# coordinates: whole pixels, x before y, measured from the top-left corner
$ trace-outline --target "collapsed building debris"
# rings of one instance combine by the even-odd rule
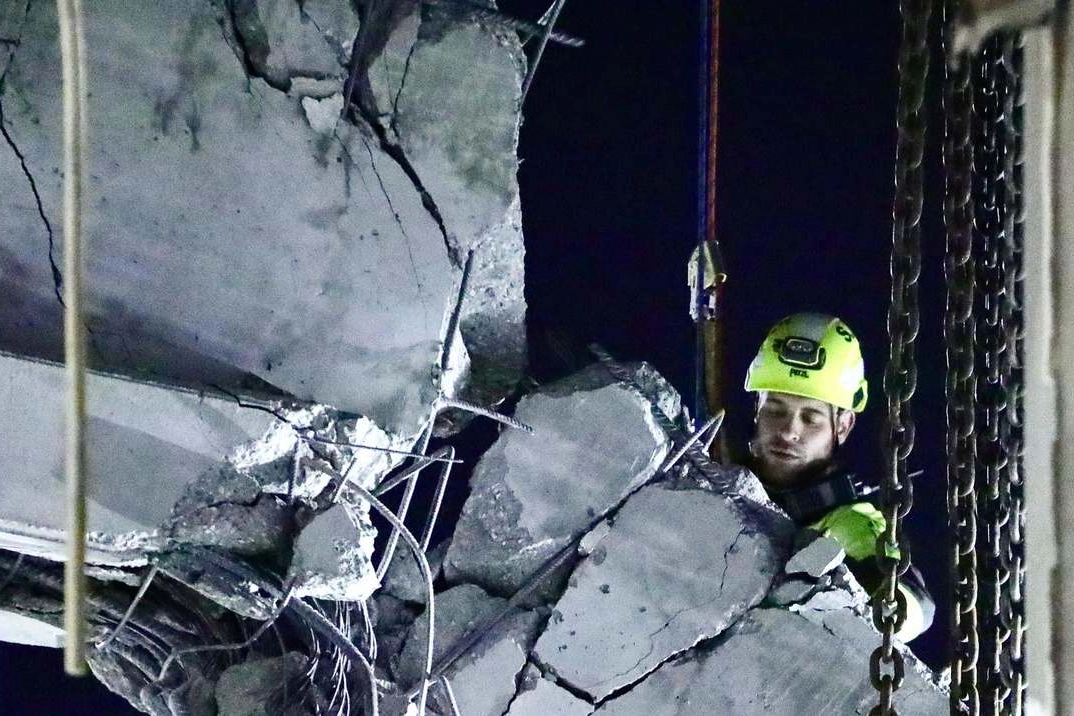
[[[124,2],[95,2],[85,13],[91,105],[88,203],[87,304],[91,359],[99,368],[198,387],[219,385],[235,392],[252,384],[369,417],[391,432],[416,435],[442,385],[434,373],[446,309],[453,303],[466,254],[474,251],[474,270],[459,324],[472,365],[466,394],[485,404],[502,398],[519,379],[524,363],[523,249],[517,179],[518,103],[524,58],[514,33],[465,21],[415,2],[386,28],[380,50],[365,57],[370,81],[358,100],[377,114],[345,118],[332,108],[342,108],[352,44],[363,25],[352,3],[227,2],[145,7],[133,14]],[[6,230],[0,234],[0,350],[55,360],[61,355],[59,286],[61,155],[55,7],[32,2],[4,17],[3,36],[13,38],[0,67],[0,112],[8,141],[0,168],[0,218]]]
[[[719,488],[698,470],[693,459],[664,475],[648,474],[657,481],[633,492],[622,504],[612,504],[586,537],[575,535],[579,561],[566,583],[545,598],[551,612],[528,657],[531,665],[517,674],[519,689],[507,713],[591,714],[803,713],[849,713],[872,700],[867,658],[879,638],[868,619],[867,596],[842,563],[841,549],[826,537],[809,541],[792,554],[793,529],[788,518],[773,522],[771,505],[756,485],[738,488],[755,477],[709,464],[703,466],[707,475],[725,473]],[[630,422],[643,427],[663,412],[634,385],[616,382],[614,387],[639,399],[632,410],[603,411],[607,434],[562,431],[557,452],[570,455],[584,449],[605,453]],[[491,483],[472,493],[466,511],[488,510],[482,518],[497,520],[498,503],[486,494],[511,494],[513,471],[539,460],[549,444],[515,440],[506,460],[491,449],[484,458],[500,466],[496,477],[478,470]],[[944,689],[924,666],[908,655],[908,677],[901,690],[900,713],[932,714],[947,707]],[[597,366],[529,397],[531,421],[541,404],[573,399],[575,407],[601,399],[583,388],[602,367]],[[553,522],[576,511],[569,491],[559,491],[562,500],[545,505],[544,519]],[[494,582],[503,574],[502,566],[491,563],[464,580]],[[638,486],[634,471],[620,464],[617,484]],[[501,551],[518,540],[516,532],[498,531]],[[668,437],[648,446],[661,454],[673,448]],[[841,679],[833,683],[829,670],[837,663]],[[574,482],[587,481],[587,472],[572,472]],[[672,398],[666,390],[650,397]],[[607,408],[616,400],[604,397]],[[575,393],[561,396],[567,386]]]
[[[452,538],[429,550],[437,503],[414,535],[378,499],[392,486],[406,484],[405,505],[421,470],[455,461],[450,448],[426,456],[431,435],[455,427],[457,415],[433,424],[441,410],[496,404],[516,386],[525,362],[521,224],[515,171],[523,58],[517,38],[480,12],[460,13],[446,3],[293,3],[275,0],[151,6],[135,17],[120,1],[95,2],[87,16],[94,108],[91,195],[90,340],[96,366],[91,392],[90,665],[97,677],[141,711],[156,714],[441,713],[514,715],[765,713],[842,713],[868,703],[867,661],[876,636],[865,616],[865,595],[823,539],[792,555],[793,528],[748,471],[708,463],[672,389],[650,366],[601,363],[521,397],[506,430],[480,460]],[[60,644],[60,454],[39,436],[59,434],[61,375],[51,360],[59,355],[56,252],[64,239],[47,220],[59,204],[57,99],[47,78],[57,74],[51,9],[34,2],[2,34],[17,38],[0,69],[0,120],[14,161],[0,161],[0,182],[26,190],[0,195],[0,351],[1,391],[12,408],[0,416],[0,435],[31,450],[5,452],[0,478],[0,638],[54,646]],[[911,658],[900,713],[935,713],[947,701],[942,689]],[[392,538],[376,562],[374,511],[390,523]]]
[[[866,596],[843,564],[839,547],[823,536],[791,549],[794,534],[789,520],[773,521],[774,506],[755,488],[725,491],[755,478],[738,470],[698,464],[696,452],[669,470],[660,470],[679,444],[657,424],[670,421],[635,385],[615,381],[604,366],[598,365],[525,397],[517,415],[534,424],[535,434],[506,430],[475,471],[474,489],[452,541],[434,548],[450,586],[438,594],[432,658],[434,682],[446,676],[461,713],[611,713],[615,714],[794,713],[805,702],[814,713],[846,713],[871,701],[866,658],[878,638],[866,614]],[[381,712],[407,712],[423,682],[428,638],[427,597],[401,559],[388,572],[388,587],[377,594],[369,628],[354,622],[368,594],[334,592],[324,620],[341,626],[339,633],[370,650],[385,698]],[[178,578],[213,603],[267,625],[299,603],[294,567],[286,580],[240,566],[245,545],[216,530],[187,566],[219,564],[247,580],[245,609],[234,592],[223,598],[224,583],[206,585],[206,574],[189,581],[168,559],[160,562],[168,580]],[[339,564],[335,534],[363,534],[337,504],[318,514],[305,529],[315,531],[323,520],[322,559],[300,559],[303,568],[324,564],[317,585],[337,584]],[[947,701],[942,686],[909,655],[909,670],[902,690],[901,713],[935,713]],[[499,550],[503,560],[519,551],[523,536],[542,551],[522,569],[499,562],[471,562],[464,572],[458,556]],[[518,490],[520,476],[566,464],[572,469],[548,477],[556,492]],[[509,495],[515,525],[556,528],[536,533],[503,528],[475,530],[472,524],[506,525],[502,505]],[[198,677],[232,695],[243,691],[215,671]],[[428,708],[450,714],[445,689],[433,685]],[[351,573],[350,590],[373,579],[367,551],[364,572]],[[319,641],[309,658],[338,653],[338,646]],[[351,673],[350,699],[362,699],[367,687]],[[279,459],[269,459],[266,474],[280,476]],[[116,676],[104,667],[97,670],[118,691]],[[557,570],[546,569],[565,551],[571,555]],[[211,494],[196,481],[187,496]],[[250,667],[252,694],[262,667]],[[242,503],[240,487],[223,503]],[[645,375],[645,366],[620,374]],[[202,694],[186,682],[185,695]],[[488,546],[473,547],[476,533]],[[719,485],[708,478],[728,472]],[[495,584],[503,597],[484,591]],[[280,656],[261,651],[258,660]]]

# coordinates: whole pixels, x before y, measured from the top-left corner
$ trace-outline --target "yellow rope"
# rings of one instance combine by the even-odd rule
[[[67,487],[67,526],[68,552],[65,567],[65,672],[73,676],[85,675],[87,671],[85,656],[85,546],[86,524],[85,478],[86,453],[85,446],[85,340],[82,316],[82,225],[83,173],[86,131],[86,81],[81,0],[57,0],[63,79],[64,203],[64,309],[65,358],[69,388],[67,406],[65,463]]]

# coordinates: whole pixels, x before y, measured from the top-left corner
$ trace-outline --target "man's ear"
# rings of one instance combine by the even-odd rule
[[[836,423],[836,439],[838,444],[841,445],[845,442],[856,422],[856,413],[850,410],[843,410],[839,412]]]

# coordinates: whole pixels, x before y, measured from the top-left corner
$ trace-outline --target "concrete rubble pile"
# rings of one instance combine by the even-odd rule
[[[866,617],[865,598],[828,540],[804,541],[747,470],[711,465],[687,440],[678,394],[649,366],[603,362],[519,398],[513,415],[527,430],[506,429],[473,467],[468,498],[450,539],[424,549],[425,576],[404,544],[385,562],[374,522],[378,487],[423,463],[431,435],[450,435],[459,425],[461,400],[494,406],[515,392],[525,365],[521,219],[516,175],[520,91],[525,62],[518,35],[469,3],[229,0],[139,5],[101,0],[85,8],[91,100],[88,200],[87,327],[94,370],[89,379],[89,664],[98,678],[146,714],[373,713],[413,714],[427,694],[429,712],[474,715],[862,713],[872,701],[866,658],[879,640]],[[62,646],[63,378],[61,355],[60,102],[55,6],[34,1],[0,12],[0,227],[0,523],[0,640]],[[900,714],[939,713],[947,699],[930,675],[912,657],[899,694]]]
[[[645,365],[631,367],[633,381],[624,385],[599,364],[521,399],[514,416],[534,428],[534,435],[507,431],[482,458],[471,480],[471,493],[442,561],[443,590],[437,598],[437,638],[433,671],[447,676],[461,713],[476,716],[534,714],[842,714],[867,712],[877,697],[868,680],[868,657],[880,642],[866,607],[867,596],[844,565],[842,548],[831,539],[797,532],[747,470],[717,466],[690,452],[669,470],[666,463],[684,437],[664,430],[679,419],[678,395]],[[420,680],[413,641],[423,642],[423,616],[407,627],[399,608],[423,615],[423,599],[389,585],[373,599],[391,616],[379,630],[393,649],[386,668],[404,691]],[[899,713],[932,714],[946,710],[947,696],[934,675],[907,652],[907,678],[899,692]],[[433,689],[433,703],[441,713],[451,713],[443,689]],[[398,566],[397,584],[413,583]]]
[[[520,91],[525,62],[518,35],[463,4],[375,3],[230,0],[140,5],[104,0],[84,6],[90,94],[85,277],[89,350],[89,530],[91,666],[104,683],[150,713],[239,713],[236,699],[253,700],[253,683],[285,684],[303,653],[303,705],[329,711],[360,684],[341,689],[337,655],[310,666],[308,654],[348,647],[337,639],[344,605],[363,605],[380,583],[372,564],[375,530],[361,494],[459,420],[442,401],[459,399],[494,405],[515,388],[525,364],[522,234],[516,173]],[[60,67],[55,4],[18,2],[0,11],[0,387],[2,394],[0,476],[0,639],[53,646],[61,644],[59,571],[64,554],[63,413],[66,388],[62,368],[62,165]],[[198,648],[244,643],[252,620],[276,619],[289,651],[263,640],[219,655]]]

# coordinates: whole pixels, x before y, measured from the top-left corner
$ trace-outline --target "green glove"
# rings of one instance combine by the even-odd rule
[[[834,509],[810,527],[824,535],[833,538],[841,544],[849,559],[862,560],[875,556],[876,552],[876,539],[885,531],[886,523],[884,515],[873,504],[866,502],[859,502]],[[888,548],[887,555],[898,560],[900,554],[898,548]]]

